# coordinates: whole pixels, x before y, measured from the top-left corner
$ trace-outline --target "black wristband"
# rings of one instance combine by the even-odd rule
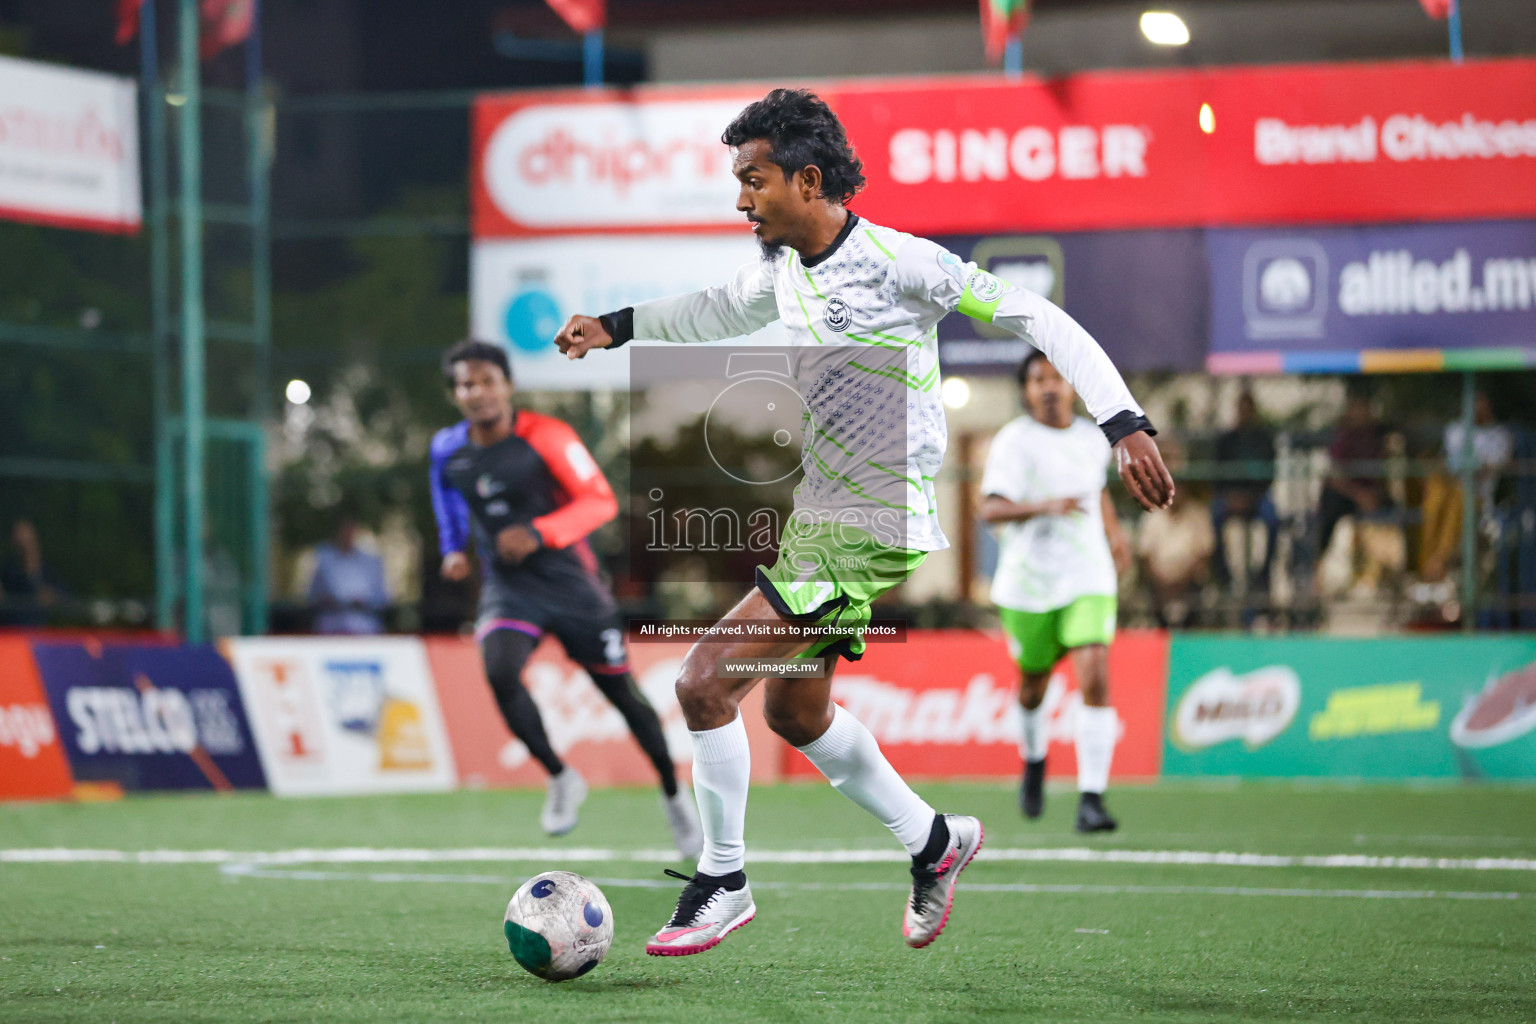
[[[626,344],[634,338],[633,319],[634,307],[626,307],[617,311],[601,315],[598,319],[612,339],[609,349],[616,349]]]
[[[1129,410],[1123,410],[1099,425],[1111,446],[1127,436],[1138,431],[1144,432],[1151,436],[1155,436],[1157,432],[1148,419]]]

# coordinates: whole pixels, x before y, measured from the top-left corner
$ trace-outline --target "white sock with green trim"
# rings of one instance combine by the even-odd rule
[[[1022,715],[1022,737],[1020,748],[1021,758],[1026,762],[1043,760],[1046,756],[1047,746],[1046,740],[1047,716],[1043,705],[1033,709],[1025,709],[1021,707]]]
[[[828,779],[837,790],[881,821],[914,857],[922,852],[928,841],[935,815],[934,809],[912,790],[887,761],[871,733],[855,717],[840,706],[835,706],[832,724],[822,736],[808,745],[798,748]]]
[[[712,730],[690,732],[694,749],[693,786],[704,837],[704,843],[697,870],[701,873],[718,876],[744,870],[745,847],[744,838],[745,815],[750,779],[750,746],[743,721],[739,711],[731,723]]]
[[[1106,789],[1119,726],[1118,717],[1112,707],[1092,707],[1083,705],[1076,710],[1076,751],[1078,763],[1078,787],[1080,792],[1102,794]]]

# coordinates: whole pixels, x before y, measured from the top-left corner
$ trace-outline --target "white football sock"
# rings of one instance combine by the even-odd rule
[[[750,748],[744,724],[739,711],[731,723],[716,729],[690,733],[694,750],[693,786],[705,842],[696,870],[701,874],[722,875],[744,870],[745,849],[744,838],[745,813],[750,779]]]
[[[933,808],[914,792],[889,764],[871,733],[851,713],[836,705],[832,724],[820,738],[798,749],[823,773],[837,790],[881,821],[914,857],[927,845],[935,814]]]
[[[1118,720],[1116,713],[1112,707],[1092,707],[1083,705],[1076,710],[1076,751],[1078,763],[1078,783],[1080,792],[1102,794],[1107,787],[1114,748],[1117,740]]]
[[[1021,758],[1026,762],[1043,760],[1046,755],[1047,746],[1045,737],[1047,724],[1047,718],[1043,704],[1035,709],[1025,709],[1021,707],[1023,724],[1023,733],[1020,748]]]

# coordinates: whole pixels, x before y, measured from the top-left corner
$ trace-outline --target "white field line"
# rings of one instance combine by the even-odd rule
[[[1093,885],[1086,884],[960,883],[959,890],[983,893],[1096,895],[1204,895],[1252,897],[1355,898],[1362,899],[1507,901],[1524,898],[1518,892],[1295,888],[1200,886]],[[220,867],[227,876],[295,881],[361,881],[375,883],[441,883],[513,886],[517,880],[497,875],[327,871],[287,868],[267,868],[246,864],[230,863]],[[754,890],[807,891],[854,891],[909,892],[910,886],[900,883],[844,883],[753,881]],[[600,886],[612,888],[676,889],[677,883],[671,879],[592,878]]]
[[[629,850],[553,847],[440,849],[348,847],[269,851],[72,849],[66,848],[0,849],[0,863],[247,864],[262,865],[507,862],[674,864],[679,858],[673,850]],[[978,859],[994,862],[1082,863],[1230,867],[1384,869],[1536,872],[1536,859],[1497,857],[1456,858],[1354,854],[1312,855],[1278,855],[1213,851],[1092,849],[1080,848],[984,848]],[[756,864],[839,864],[906,863],[907,855],[897,848],[822,850],[761,850],[750,853],[747,860]]]

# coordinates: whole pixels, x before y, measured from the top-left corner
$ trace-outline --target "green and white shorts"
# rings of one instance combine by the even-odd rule
[[[1109,645],[1114,637],[1117,614],[1117,597],[1113,595],[1086,595],[1078,598],[1062,608],[1044,612],[1030,612],[1002,607],[998,609],[1010,654],[1024,673],[1042,673],[1051,670],[1065,653],[1074,648],[1098,644]]]
[[[926,558],[926,552],[885,545],[866,531],[845,524],[827,523],[808,524],[792,516],[782,532],[778,558],[773,567],[756,567],[757,587],[781,617],[795,623],[826,627],[831,635],[819,636],[799,658],[811,658],[841,655],[851,661],[860,659],[865,649],[864,631],[871,621],[871,602],[906,579]]]

